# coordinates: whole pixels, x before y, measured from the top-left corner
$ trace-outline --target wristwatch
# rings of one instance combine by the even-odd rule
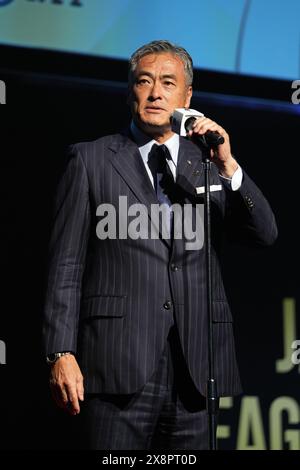
[[[65,355],[73,354],[73,353],[69,351],[65,351],[63,352],[58,352],[50,354],[47,356],[46,357],[47,364],[51,365],[55,363],[59,358]]]

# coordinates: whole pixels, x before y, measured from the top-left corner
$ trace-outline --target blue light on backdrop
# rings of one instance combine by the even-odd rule
[[[299,34],[300,0],[203,0],[190,0],[185,6],[181,0],[173,0],[172,3],[159,0],[144,1],[130,0],[62,0],[58,2],[54,0],[0,0],[0,43],[5,44],[65,51],[123,59],[127,59],[136,48],[148,41],[160,38],[168,39],[186,47],[193,57],[196,67],[225,72],[238,73],[292,80],[299,78],[300,73]]]

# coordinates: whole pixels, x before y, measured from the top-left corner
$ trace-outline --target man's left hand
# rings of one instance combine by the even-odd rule
[[[233,157],[231,153],[230,141],[229,136],[225,130],[219,125],[217,123],[206,117],[201,117],[196,119],[193,125],[193,130],[190,131],[188,135],[192,137],[195,135],[202,135],[206,133],[206,131],[217,131],[224,139],[224,143],[217,146],[217,148],[211,151],[211,158],[212,162],[216,164],[221,175],[228,178],[231,178],[237,169],[238,165],[236,161]]]

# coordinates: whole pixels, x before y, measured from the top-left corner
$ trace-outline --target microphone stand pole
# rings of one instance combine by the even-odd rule
[[[207,285],[206,286],[207,309],[208,317],[208,375],[206,400],[209,424],[209,450],[217,450],[217,441],[216,436],[218,407],[219,403],[217,393],[217,386],[215,377],[214,356],[214,341],[213,334],[212,311],[212,276],[211,253],[211,209],[210,186],[210,173],[211,169],[210,150],[212,148],[204,144],[200,146],[203,153],[203,162],[205,181],[204,206],[204,229],[205,233],[204,244],[205,250],[206,272]]]

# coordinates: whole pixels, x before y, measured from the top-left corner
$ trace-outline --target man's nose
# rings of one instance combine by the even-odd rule
[[[161,97],[161,86],[159,82],[157,81],[155,81],[150,91],[149,98],[147,98],[151,101],[162,98]]]

